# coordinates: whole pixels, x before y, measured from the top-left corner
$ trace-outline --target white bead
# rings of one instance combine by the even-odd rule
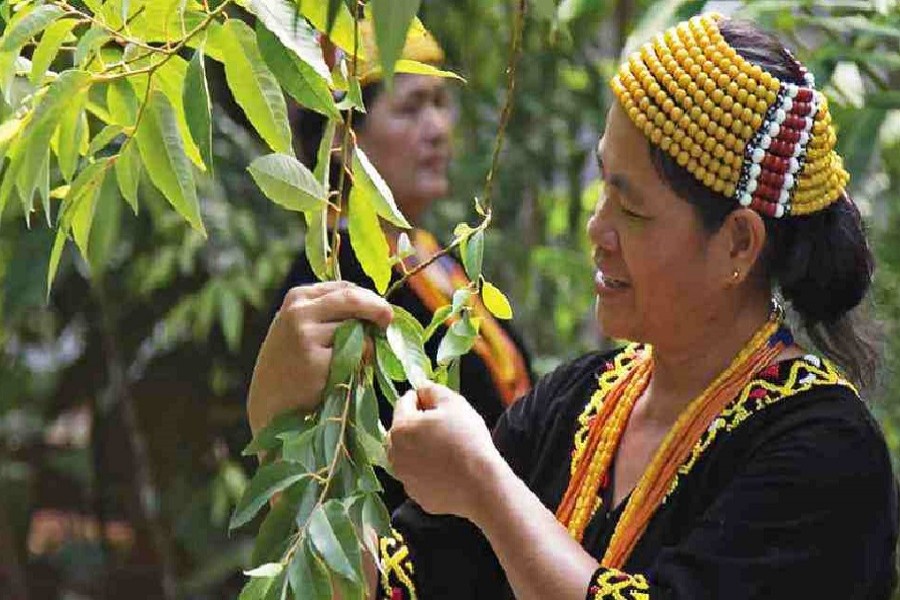
[[[752,162],[757,164],[762,162],[765,156],[765,151],[760,148],[756,148],[753,152],[751,158]]]
[[[814,75],[810,72],[808,72],[805,77],[805,79],[809,87],[814,87],[815,85],[815,79]]]
[[[794,98],[798,95],[799,91],[799,87],[797,85],[793,84],[788,84],[787,89],[787,93],[790,98]]]
[[[799,145],[805,147],[808,143],[810,139],[809,133],[804,131],[805,132],[801,132],[799,141]]]
[[[758,184],[756,179],[751,179],[748,183],[746,187],[746,192],[750,193],[751,194],[757,190]]]
[[[786,112],[790,111],[793,107],[793,103],[792,99],[790,97],[786,98],[785,98],[781,108]]]
[[[781,126],[777,123],[772,122],[770,125],[768,131],[768,135],[774,138],[778,136],[781,130]]]
[[[782,109],[778,109],[775,114],[775,118],[776,122],[780,124],[784,122],[787,116],[786,112]]]
[[[775,208],[775,218],[781,218],[784,214],[784,206],[779,204]]]
[[[791,157],[789,160],[790,167],[789,172],[792,173],[796,173],[799,171],[800,167],[799,161],[795,158]]]
[[[768,135],[763,135],[761,139],[759,144],[760,148],[766,150],[770,148],[772,140],[772,137]]]
[[[780,203],[778,204],[786,204],[789,199],[789,194],[787,190],[782,190],[780,194],[778,202]]]
[[[787,189],[792,189],[795,183],[795,179],[793,175],[791,174],[786,174],[785,177],[785,184],[784,184]]]
[[[748,193],[744,193],[741,197],[739,202],[742,206],[747,207],[748,205],[749,207],[752,202],[752,196]]]
[[[811,131],[814,123],[813,119],[809,117],[805,117],[805,122],[804,131],[808,132]]]
[[[761,166],[758,164],[752,164],[749,170],[749,174],[751,178],[758,178],[761,173]]]
[[[799,157],[803,150],[802,146],[798,144],[799,145],[795,145],[793,152],[793,157]]]

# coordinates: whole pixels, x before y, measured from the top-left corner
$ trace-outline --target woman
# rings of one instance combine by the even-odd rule
[[[862,301],[871,281],[872,263],[857,210],[851,202],[824,99],[805,70],[777,41],[750,26],[709,14],[662,33],[624,64],[611,84],[616,95],[598,151],[607,185],[588,227],[597,267],[597,315],[605,333],[642,342],[609,355],[588,355],[558,369],[504,413],[491,435],[460,396],[435,385],[405,395],[396,408],[388,452],[396,474],[418,505],[407,503],[393,514],[394,537],[380,541],[385,572],[372,592],[387,598],[748,599],[827,598],[888,599],[895,583],[894,548],[897,538],[897,496],[887,451],[879,430],[847,377],[861,381],[871,375],[867,340],[848,322],[848,312]],[[303,351],[326,362],[330,322],[353,315],[385,325],[390,311],[381,301],[356,288],[314,287],[293,290],[261,351],[249,404],[251,419],[267,421],[264,394],[290,388],[290,377],[281,373],[284,350],[299,351],[286,325],[299,322],[317,331],[316,344],[305,343]],[[776,290],[792,305],[823,352],[840,359],[846,373],[795,343],[772,299]],[[436,530],[423,525],[423,511],[454,514],[466,519]],[[324,383],[324,369],[308,366],[304,377]],[[307,408],[317,402],[312,394],[296,401]]]
[[[445,80],[439,77],[397,73],[390,91],[382,85],[380,71],[362,64],[363,99],[368,112],[353,119],[358,144],[385,180],[402,212],[412,224],[419,225],[430,204],[448,195],[449,189],[447,172],[450,155],[452,108]],[[530,363],[522,342],[512,328],[494,318],[478,301],[473,309],[482,320],[482,336],[471,353],[462,358],[460,368],[462,383],[461,392],[492,427],[506,406],[531,388]],[[470,283],[462,267],[452,256],[445,256],[410,280],[389,299],[404,308],[427,327],[436,310],[451,303],[453,291]],[[299,152],[309,162],[315,159],[324,123],[319,114],[308,112],[293,119],[303,146]],[[443,52],[431,36],[423,30],[411,34],[404,49],[404,58],[437,65],[443,62]],[[339,258],[341,278],[373,290],[374,285],[356,259],[349,244],[343,243]],[[409,268],[438,252],[440,247],[433,236],[424,229],[416,228],[410,233],[414,254],[405,261]],[[279,306],[290,287],[317,282],[317,278],[305,254],[301,252],[295,261],[278,297]],[[401,486],[389,476],[381,478],[386,506],[393,511],[407,498]],[[446,329],[443,325],[425,346],[433,360]],[[369,56],[376,52],[371,28],[362,26],[360,34]],[[393,409],[383,398],[380,403],[380,417],[387,426],[391,423]],[[388,231],[392,247],[396,248],[399,231]],[[402,274],[397,269],[395,280]]]

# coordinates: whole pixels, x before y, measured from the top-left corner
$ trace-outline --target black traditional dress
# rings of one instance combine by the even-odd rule
[[[473,351],[463,356],[460,363],[460,391],[492,429],[507,406],[530,389],[532,383],[529,357],[519,336],[506,322],[495,319],[480,306],[476,305],[477,315],[483,319],[481,338]],[[451,255],[443,255],[440,260],[428,267],[390,297],[390,301],[411,313],[424,327],[429,324],[436,309],[450,303],[453,290],[468,283],[461,265]],[[339,257],[341,275],[343,279],[369,289],[375,290],[372,280],[365,274],[345,238]],[[290,287],[318,282],[305,254],[301,252],[295,261],[278,297],[278,307]],[[379,479],[384,489],[383,498],[390,511],[396,508],[407,498],[401,485],[379,471]],[[426,257],[440,250],[433,238],[423,230],[415,230],[412,235],[414,247]],[[434,361],[441,340],[447,329],[442,325],[425,345],[425,351]],[[394,410],[384,398],[380,398],[380,419],[389,428]],[[411,269],[414,265],[415,256],[407,260]],[[393,280],[398,279],[399,273],[395,271]],[[399,386],[400,393],[406,390]]]
[[[835,599],[888,600],[896,581],[894,556],[898,530],[897,490],[887,449],[877,425],[851,385],[826,361],[812,355],[776,363],[762,371],[719,415],[678,470],[678,476],[621,571],[601,568],[585,586],[588,599],[662,600]],[[552,512],[557,508],[568,485],[573,450],[585,441],[591,416],[596,414],[606,392],[628,371],[636,349],[631,347],[613,354],[584,356],[540,380],[532,392],[509,408],[494,429],[494,442],[515,472]],[[393,513],[394,536],[380,540],[385,571],[378,589],[383,599],[493,599],[513,597],[490,543],[474,525],[460,518],[431,516],[409,501]],[[582,544],[598,561],[603,557],[628,498],[613,508],[613,483],[602,490],[601,502],[585,532]]]

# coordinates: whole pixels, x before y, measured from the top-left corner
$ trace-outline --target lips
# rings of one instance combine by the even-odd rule
[[[630,288],[630,282],[624,279],[612,276],[598,269],[595,276],[595,281],[599,290],[602,291],[611,291],[624,290]]]

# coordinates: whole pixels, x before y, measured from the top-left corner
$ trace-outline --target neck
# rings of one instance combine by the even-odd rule
[[[719,373],[726,369],[759,328],[768,320],[770,308],[767,297],[761,301],[746,302],[732,310],[705,319],[701,326],[691,328],[691,333],[669,343],[653,344],[654,370],[646,395],[651,401],[643,402],[642,417],[664,424],[671,424],[689,403],[703,392]]]

